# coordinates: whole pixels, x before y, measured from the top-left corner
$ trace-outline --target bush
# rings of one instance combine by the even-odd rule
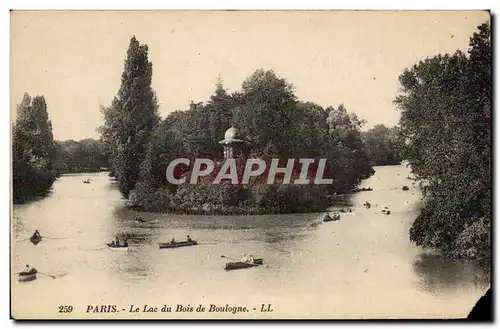
[[[207,184],[191,185],[187,184],[183,185],[178,188],[174,198],[174,206],[181,209],[200,210],[208,212],[215,210],[222,210],[223,208],[240,206],[242,202],[248,199],[250,195],[246,189],[241,186],[231,184],[227,182],[217,185]]]
[[[469,225],[463,230],[455,241],[455,249],[453,256],[460,258],[473,258],[483,260],[490,259],[490,252],[491,246],[490,235],[491,227],[490,220],[483,218],[475,221],[470,225]]]
[[[260,198],[258,202],[258,207],[264,209],[268,212],[283,213],[303,212],[314,211],[320,209],[324,209],[326,202],[326,188],[318,185],[269,185]]]
[[[128,207],[134,208],[145,211],[152,212],[160,212],[168,210],[171,205],[172,197],[170,191],[166,188],[154,188],[147,185],[140,181],[136,186],[134,190],[132,190],[129,196],[129,200],[127,202]]]

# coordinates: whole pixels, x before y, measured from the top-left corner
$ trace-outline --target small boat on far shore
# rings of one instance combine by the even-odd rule
[[[185,247],[190,246],[197,245],[197,241],[192,240],[190,241],[173,242],[165,243],[159,243],[159,248],[162,249],[176,248],[181,247]]]
[[[19,281],[22,282],[29,282],[35,280],[37,277],[37,273],[38,273],[36,269],[33,269],[27,272],[23,272],[19,273]]]
[[[337,213],[332,216],[328,215],[330,214],[325,215],[325,216],[323,220],[323,222],[327,222],[340,220],[340,215],[341,214]]]
[[[134,219],[135,221],[135,222],[139,223],[143,223],[147,222],[141,217],[139,216]]]
[[[351,193],[362,192],[368,191],[372,191],[374,190],[370,187],[365,187],[361,188],[356,188],[352,190],[351,189]]]

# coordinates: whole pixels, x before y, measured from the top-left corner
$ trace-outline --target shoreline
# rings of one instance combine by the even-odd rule
[[[178,208],[172,207],[159,211],[144,210],[143,207],[129,205],[125,204],[125,208],[142,213],[167,214],[186,215],[214,216],[257,215],[277,215],[309,213],[319,213],[317,214],[328,212],[328,207],[305,209],[302,211],[274,211],[269,209],[250,207],[246,208],[240,207],[233,207],[222,209],[210,209],[212,210]]]

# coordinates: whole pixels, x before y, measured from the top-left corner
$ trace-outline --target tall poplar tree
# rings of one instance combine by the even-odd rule
[[[151,87],[152,75],[152,64],[148,59],[148,46],[139,44],[135,36],[131,38],[125,61],[119,92],[109,107],[103,109],[105,124],[101,129],[101,138],[108,148],[110,153],[111,168],[119,183],[120,190],[126,198],[134,187],[138,179],[140,165],[145,156],[150,135],[158,121],[158,105],[155,93]]]
[[[26,93],[17,108],[17,113],[16,122],[13,128],[12,135],[13,195],[13,201],[17,203],[25,201],[31,197],[46,192],[52,185],[56,177],[55,171],[53,169],[53,164],[55,153],[51,122],[48,117],[47,106],[44,96],[36,96],[33,99]]]

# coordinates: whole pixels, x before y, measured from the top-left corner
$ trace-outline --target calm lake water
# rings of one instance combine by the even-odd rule
[[[489,285],[489,280],[473,262],[445,260],[410,243],[408,231],[419,210],[420,192],[407,177],[410,170],[403,166],[375,167],[376,174],[361,184],[375,189],[339,198],[338,206],[350,206],[354,213],[343,214],[340,221],[322,223],[324,213],[256,216],[193,216],[147,213],[140,214],[148,223],[137,223],[133,220],[138,213],[125,208],[115,183],[104,173],[63,176],[55,182],[51,194],[46,198],[13,208],[12,233],[12,273],[20,272],[27,263],[47,274],[56,275],[56,279],[41,275],[33,282],[19,283],[16,276],[12,275],[12,315],[21,318],[264,318],[448,318],[465,317]],[[265,265],[255,268],[227,272],[222,269],[228,260],[220,256],[240,258],[245,252],[264,258]],[[196,306],[221,305],[246,306],[250,312],[241,313],[175,312],[178,304]],[[158,249],[158,243],[185,239],[187,234],[200,242],[198,246],[174,249]],[[111,251],[104,246],[117,235],[129,235],[131,248],[128,252]],[[130,304],[142,308],[146,304],[153,307],[172,306],[172,313],[129,313]],[[109,305],[117,305],[117,313],[86,313],[88,305]],[[36,228],[47,238],[35,246],[26,240]],[[58,313],[60,305],[74,306],[72,313]],[[261,304],[271,304],[272,312],[261,312]],[[380,212],[386,206],[392,211],[389,216]],[[368,200],[373,207],[367,210],[361,205]],[[85,178],[91,178],[91,184],[81,184]],[[402,191],[402,185],[409,185],[410,191]]]

